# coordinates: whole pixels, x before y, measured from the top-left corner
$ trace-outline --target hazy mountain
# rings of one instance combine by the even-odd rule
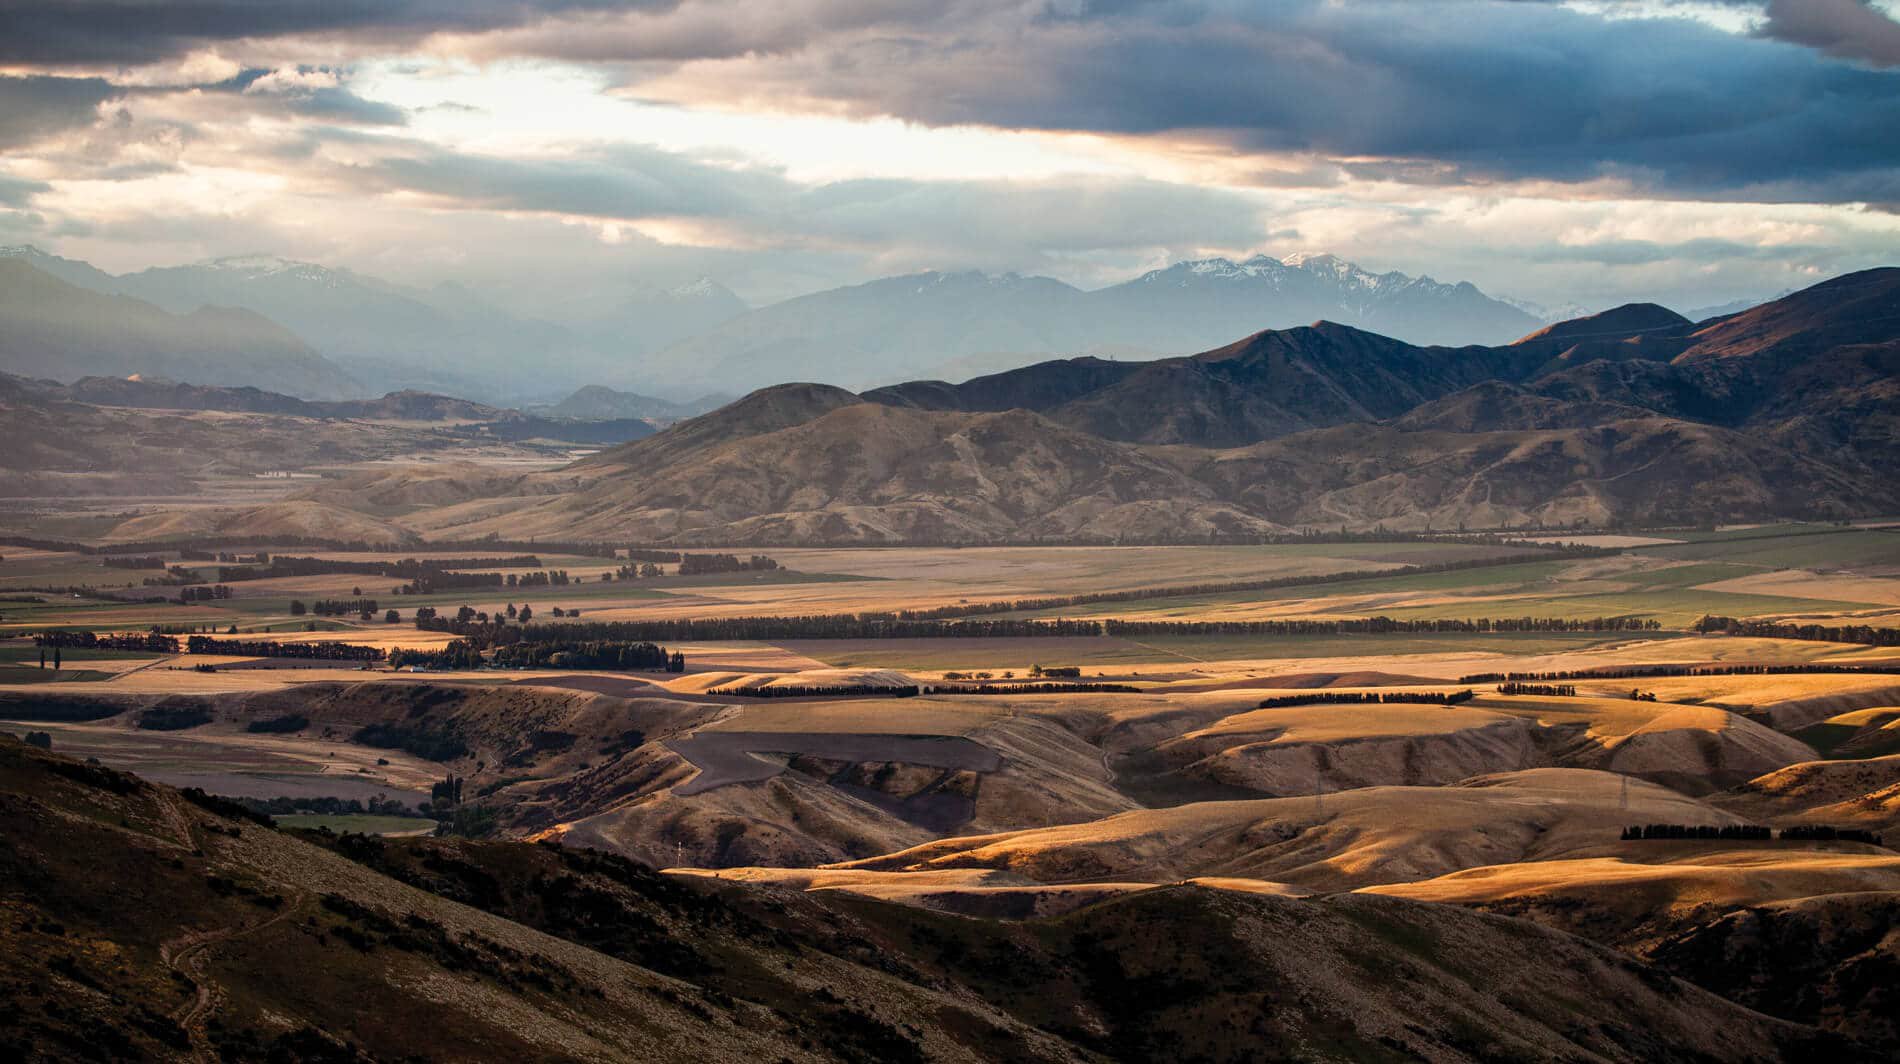
[[[703,412],[721,404],[717,402],[676,402],[631,392],[620,391],[600,385],[586,385],[558,403],[540,410],[550,416],[591,420],[634,418],[680,418]]]
[[[1098,330],[1088,317],[1086,293],[1056,280],[1040,277],[930,272],[825,291],[754,310],[704,334],[659,352],[651,362],[654,376],[684,390],[766,386],[790,379],[816,380],[847,387],[861,387],[925,375],[936,366],[961,357],[992,352],[1059,353],[1088,347]]]
[[[1295,255],[1281,261],[1262,255],[1238,263],[1222,258],[1180,263],[1089,293],[1048,278],[968,273],[925,273],[821,292],[752,312],[655,356],[656,373],[690,384],[764,386],[793,375],[854,388],[891,383],[909,377],[952,376],[971,366],[1025,364],[1040,354],[1107,352],[1146,357],[1203,350],[1264,328],[1286,328],[1324,319],[1419,343],[1504,343],[1539,327],[1541,321],[1464,283],[1447,284],[1397,273],[1374,274],[1330,255]]]
[[[141,374],[221,385],[270,387],[318,397],[332,397],[354,393],[359,387],[347,373],[280,326],[250,311],[221,305],[200,305],[186,313],[170,313],[146,301],[83,289],[40,269],[31,255],[0,258],[0,370],[67,381],[80,377]]]
[[[1541,322],[1513,306],[1488,297],[1468,283],[1446,284],[1397,272],[1375,274],[1329,254],[1298,254],[1279,260],[1261,254],[1238,263],[1222,258],[1184,262],[1090,294],[1093,306],[1113,320],[1120,342],[1146,345],[1162,351],[1206,348],[1235,336],[1329,320],[1423,345],[1504,343],[1537,327]]]
[[[80,262],[49,255],[32,248],[0,249],[0,256],[24,260],[72,285],[95,292],[131,296],[180,315],[208,306],[242,308],[280,324],[364,383],[357,391],[424,390],[511,401],[523,398],[552,399],[590,380],[638,386],[648,379],[636,356],[727,319],[746,309],[731,292],[707,280],[673,290],[636,292],[599,318],[567,326],[509,313],[488,297],[453,283],[415,290],[347,270],[264,255],[230,257],[115,276]],[[300,386],[279,380],[280,390],[300,392]]]
[[[640,538],[762,543],[1244,534],[1277,526],[1436,527],[1858,516],[1900,508],[1900,305],[1900,269],[1846,276],[1701,329],[1664,307],[1636,303],[1544,329],[1502,347],[1421,348],[1335,323],[1262,333],[1197,356],[1130,365],[1083,358],[1054,361],[957,385],[920,381],[864,394],[818,385],[780,386],[570,468],[565,484],[523,478],[520,507],[421,518],[423,531],[455,535],[637,532]]]
[[[575,314],[576,328],[605,350],[618,351],[626,355],[643,355],[708,331],[747,312],[751,308],[724,285],[703,276],[687,284],[668,289],[649,287],[636,289],[596,312]]]

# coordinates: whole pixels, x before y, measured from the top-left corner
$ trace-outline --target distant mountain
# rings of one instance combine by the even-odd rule
[[[67,381],[86,376],[125,376],[140,374],[234,386],[266,386],[316,397],[338,397],[360,389],[350,375],[280,326],[255,313],[222,305],[198,305],[187,313],[170,313],[146,301],[84,289],[40,268],[35,256],[17,254],[0,258],[0,370]]]
[[[498,504],[415,515],[411,525],[428,535],[631,535],[645,540],[734,544],[1243,536],[1280,527],[1476,528],[1869,516],[1900,506],[1900,268],[1846,276],[1704,327],[1655,304],[1632,304],[1539,330],[1499,347],[1423,348],[1336,323],[1260,333],[1201,355],[1139,363],[1062,359],[963,383],[913,382],[863,394],[815,384],[783,385],[551,474],[529,475],[506,487]]]
[[[1266,328],[1286,328],[1324,319],[1419,343],[1501,343],[1525,335],[1543,322],[1464,283],[1447,284],[1397,273],[1374,274],[1330,255],[1295,255],[1281,261],[1262,255],[1239,262],[1219,258],[1180,263],[1107,288],[1086,292],[1049,278],[969,273],[923,273],[822,292],[763,308],[659,353],[653,361],[657,375],[693,386],[765,386],[795,376],[859,389],[914,378],[958,375],[971,366],[1025,364],[1044,354],[1122,353],[1149,357],[1202,350]]]
[[[1279,260],[1261,254],[1238,263],[1222,258],[1184,262],[1090,294],[1092,303],[1115,322],[1122,343],[1143,344],[1165,351],[1185,341],[1198,350],[1240,335],[1327,320],[1422,345],[1441,344],[1460,345],[1507,342],[1543,323],[1507,303],[1486,296],[1470,283],[1446,284],[1397,272],[1376,274],[1329,254],[1295,254]]]
[[[278,323],[364,383],[351,391],[424,390],[512,401],[520,397],[550,397],[590,381],[643,386],[647,378],[637,356],[690,333],[716,325],[747,309],[732,293],[708,280],[674,289],[635,292],[599,318],[570,327],[508,313],[489,298],[453,283],[413,290],[352,271],[265,255],[236,256],[115,276],[84,263],[21,247],[0,250],[0,259],[19,259],[84,290],[136,298],[181,315],[206,307],[238,307]],[[301,393],[299,386],[279,380],[279,389]],[[201,380],[201,375],[168,374]]]
[[[560,402],[544,409],[536,408],[549,416],[587,420],[626,419],[675,419],[702,413],[723,403],[719,401],[676,402],[631,392],[620,391],[600,385],[588,385],[582,387]]]
[[[650,287],[633,290],[598,313],[576,315],[577,329],[605,350],[618,351],[627,356],[644,355],[708,331],[744,314],[751,308],[725,286],[703,276],[687,284],[668,289]]]

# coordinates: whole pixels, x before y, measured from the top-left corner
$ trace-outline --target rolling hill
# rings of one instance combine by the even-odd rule
[[[32,749],[0,737],[0,869],[7,875],[10,942],[0,961],[15,1016],[1,1037],[11,1059],[213,1056],[282,1059],[401,1059],[417,1054],[521,1058],[853,1061],[1142,1059],[1162,1053],[1209,1059],[1557,1059],[1741,1061],[1775,1056],[1874,1059],[1841,1035],[1755,1013],[1603,947],[1526,922],[1364,894],[1309,900],[1187,885],[1117,897],[1061,917],[1019,922],[955,917],[844,895],[801,894],[664,876],[621,858],[571,848],[447,839],[384,840],[275,830],[232,804]]]

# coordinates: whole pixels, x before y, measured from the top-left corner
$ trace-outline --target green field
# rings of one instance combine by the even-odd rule
[[[1900,565],[1900,532],[1856,529],[1831,529],[1811,534],[1770,536],[1737,534],[1731,537],[1717,537],[1697,542],[1636,548],[1634,553],[1672,560],[1715,560],[1769,568],[1817,568],[1824,569]]]

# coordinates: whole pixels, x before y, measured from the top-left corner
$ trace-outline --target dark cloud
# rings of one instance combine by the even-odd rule
[[[787,0],[765,17],[742,21],[736,7],[698,3],[612,25],[596,19],[557,20],[491,37],[491,54],[527,53],[588,62],[626,61],[631,93],[655,93],[689,104],[717,96],[741,104],[767,99],[921,122],[1205,139],[1248,153],[1302,154],[1341,160],[1358,176],[1432,185],[1528,179],[1576,182],[1618,177],[1660,196],[1841,201],[1892,199],[1900,155],[1900,74],[1844,62],[1816,50],[1872,55],[1891,21],[1849,0],[1773,3],[1766,31],[1789,40],[1731,33],[1692,19],[1605,18],[1552,3],[1506,3],[1493,0],[1135,0],[1113,4],[977,0],[933,6]],[[655,61],[715,59],[678,68]],[[1267,184],[1285,184],[1287,178],[1263,170]]]
[[[119,96],[121,91],[102,79],[40,76],[15,77],[0,75],[0,148],[14,148],[71,129],[90,125],[95,119],[99,104]]]
[[[1900,66],[1900,23],[1862,0],[1769,0],[1766,9],[1767,19],[1761,30],[1764,35],[1813,47],[1832,55],[1861,60],[1884,66]]]
[[[33,0],[0,4],[0,61],[36,64],[146,64],[218,42],[299,35],[373,37],[393,43],[444,30],[480,31],[527,24],[548,16],[587,11],[672,8],[676,0],[315,0]]]
[[[42,182],[0,175],[0,207],[25,207],[34,195],[49,190],[51,186]]]

